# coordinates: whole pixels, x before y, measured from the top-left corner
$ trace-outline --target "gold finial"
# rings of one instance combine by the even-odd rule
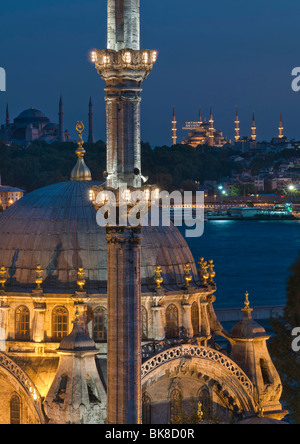
[[[5,285],[7,281],[6,277],[7,273],[7,271],[5,267],[3,265],[0,269],[0,278],[1,290],[5,291]]]
[[[243,311],[249,311],[250,308],[248,307],[250,307],[249,294],[247,291],[245,294],[245,299]]]
[[[210,276],[207,271],[208,267],[207,262],[203,259],[205,258],[200,258],[199,263],[198,261],[199,267],[198,272],[201,278],[201,281],[203,285],[207,285],[207,280],[208,280]]]
[[[259,418],[263,418],[264,416],[264,411],[265,411],[263,407],[262,406],[262,402],[260,398],[258,405],[258,416]]]
[[[84,125],[82,121],[77,121],[76,128],[77,133],[78,131],[79,138],[78,143],[77,141],[78,147],[76,153],[79,158],[83,158],[86,151],[84,150],[83,146],[84,142],[82,136],[82,134],[84,130]]]
[[[213,280],[216,275],[215,271],[214,270],[215,265],[213,264],[213,260],[209,260],[209,268],[208,266],[209,270],[208,272],[209,276],[209,282],[210,284],[214,284],[214,280]]]
[[[203,420],[203,414],[204,416],[202,409],[202,403],[199,401],[198,403],[197,414],[199,422],[202,422]]]
[[[164,280],[162,276],[162,270],[161,266],[157,266],[155,272],[155,280],[157,287],[156,285],[156,290],[160,290],[162,288],[161,285],[161,283],[162,285]]]
[[[83,288],[86,283],[86,280],[84,279],[85,273],[84,268],[79,268],[77,274],[78,278],[77,280],[77,284],[79,288],[79,291],[82,292],[84,291]]]
[[[41,286],[42,282],[43,284],[43,280],[42,275],[43,271],[40,265],[38,265],[35,271],[36,273],[36,278],[35,282],[37,285],[37,290],[41,290],[42,289]]]
[[[78,131],[79,138],[77,144],[77,148],[76,153],[78,157],[78,161],[71,174],[71,180],[74,181],[90,181],[92,180],[91,173],[89,169],[86,165],[84,161],[84,156],[86,152],[84,148],[83,149],[84,142],[82,136],[82,134],[84,130],[84,125],[82,121],[77,121],[76,128],[77,133]]]
[[[185,288],[188,288],[192,279],[191,272],[191,268],[190,264],[186,263],[188,264],[185,265],[184,272]]]

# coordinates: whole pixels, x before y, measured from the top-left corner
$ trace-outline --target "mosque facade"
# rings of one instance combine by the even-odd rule
[[[125,239],[129,232],[109,232],[96,223],[96,209],[90,198],[91,188],[103,186],[116,187],[124,179],[134,188],[139,188],[144,180],[140,168],[139,112],[141,85],[153,67],[157,54],[148,50],[140,50],[139,27],[140,1],[108,0],[108,49],[103,51],[94,50],[92,57],[98,72],[105,81],[108,131],[106,184],[94,182],[84,159],[82,125],[76,125],[79,136],[77,155],[78,159],[68,181],[43,188],[26,195],[0,215],[0,424],[103,424],[107,422],[107,413],[113,402],[121,402],[136,383],[141,386],[132,408],[137,410],[136,421],[146,424],[167,424],[181,421],[235,423],[244,420],[252,422],[280,422],[286,414],[280,402],[282,385],[267,348],[268,334],[253,318],[249,300],[246,294],[242,320],[228,333],[216,318],[214,307],[216,292],[214,262],[208,258],[194,259],[184,238],[174,225],[141,227],[140,246],[137,250],[137,239]],[[134,376],[130,372],[112,388],[109,376],[111,365],[107,358],[108,344],[115,337],[114,352],[119,364],[128,360],[124,339],[116,329],[117,315],[108,298],[113,288],[131,298],[133,292],[140,295],[134,319],[128,315],[129,323],[138,324],[140,338],[128,338],[128,343],[134,342],[131,351],[141,350],[139,371]],[[125,265],[127,256],[129,270],[140,264],[134,275],[121,273],[120,264]],[[228,347],[220,346],[219,338],[227,341]],[[131,254],[137,251],[139,257]]]

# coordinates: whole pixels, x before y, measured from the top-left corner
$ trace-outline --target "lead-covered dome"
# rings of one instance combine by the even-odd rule
[[[107,251],[105,235],[105,229],[98,226],[96,222],[96,211],[89,199],[89,190],[92,186],[101,184],[93,181],[68,181],[42,188],[28,194],[0,215],[0,266],[5,266],[8,271],[7,289],[35,288],[36,268],[40,264],[44,272],[43,288],[45,292],[75,291],[78,267],[83,267],[86,273],[86,289],[96,293],[105,294],[107,275]],[[154,290],[154,273],[156,265],[162,266],[165,290],[176,290],[183,288],[184,265],[190,263],[195,284],[197,280],[197,271],[192,254],[185,240],[177,228],[172,225],[171,227],[144,227],[142,239],[142,291]]]
[[[44,124],[50,123],[50,119],[46,117],[44,113],[36,109],[32,108],[31,108],[22,112],[18,117],[14,119],[14,123],[18,125],[22,125],[25,124],[25,125],[37,123],[46,123]]]

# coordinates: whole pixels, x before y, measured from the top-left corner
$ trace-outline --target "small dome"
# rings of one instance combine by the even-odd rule
[[[83,328],[83,324],[76,319],[74,322],[74,326],[72,332],[66,337],[62,340],[58,349],[58,353],[61,352],[97,352],[97,349],[95,343],[88,335],[84,333]]]
[[[45,115],[45,114],[40,111],[36,109],[31,108],[22,112],[14,121],[15,124],[25,124],[27,125],[33,123],[49,123],[50,121]]]
[[[252,309],[244,309],[244,314],[243,319],[234,326],[229,334],[233,338],[248,339],[258,337],[266,337],[267,335],[266,330],[259,324],[253,320],[251,313]]]

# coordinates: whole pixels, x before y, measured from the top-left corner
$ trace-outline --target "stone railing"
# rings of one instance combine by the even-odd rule
[[[249,394],[253,395],[253,387],[252,383],[245,373],[231,360],[220,352],[204,347],[189,345],[182,345],[162,352],[154,356],[142,365],[142,378],[143,378],[155,369],[168,362],[183,358],[196,358],[208,360],[217,363],[223,367],[226,372],[238,379],[241,384]]]
[[[36,387],[25,372],[9,357],[4,353],[0,351],[0,367],[2,367],[10,373],[14,377],[17,379],[34,403],[35,409],[38,415],[42,424],[44,421],[44,417],[41,406],[41,398]]]

